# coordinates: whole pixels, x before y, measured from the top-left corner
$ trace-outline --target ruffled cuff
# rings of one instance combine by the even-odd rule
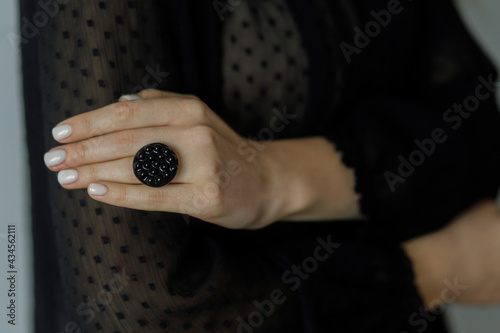
[[[471,163],[468,159],[469,143],[465,140],[435,113],[394,98],[376,97],[357,105],[339,125],[333,128],[329,137],[343,155],[345,165],[355,170],[356,180],[356,190],[360,195],[360,206],[363,214],[371,219],[366,232],[396,243],[439,229],[451,220],[464,206],[460,204],[466,197],[460,197],[462,184],[456,180],[465,179]]]

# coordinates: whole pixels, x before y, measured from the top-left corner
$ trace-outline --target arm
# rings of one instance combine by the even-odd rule
[[[361,217],[359,205],[359,196],[355,191],[355,178],[353,170],[345,166],[340,152],[336,150],[335,145],[323,137],[312,137],[297,139],[271,141],[262,152],[263,158],[271,176],[270,180],[274,183],[276,190],[275,198],[283,197],[287,201],[282,204],[282,219],[292,221],[325,220],[348,219]]]
[[[485,201],[470,208],[458,216],[446,227],[438,231],[404,242],[403,246],[412,262],[416,278],[415,282],[428,309],[432,309],[442,305],[453,303],[492,304],[500,302],[500,285],[499,281],[500,273],[499,259],[500,247],[500,210],[493,201]]]
[[[354,191],[354,173],[342,164],[340,155],[326,139],[314,138],[276,141],[269,144],[246,140],[235,132],[201,101],[195,97],[154,90],[147,90],[140,93],[142,100],[120,102],[65,120],[54,129],[56,139],[65,145],[53,149],[45,157],[51,171],[73,170],[78,176],[61,185],[68,189],[89,188],[89,194],[96,200],[117,206],[145,210],[184,213],[229,228],[260,228],[282,219],[322,220],[360,216]],[[172,184],[161,188],[150,188],[140,184],[132,172],[131,162],[136,151],[150,142],[166,142],[178,153],[180,160],[180,169]],[[97,193],[93,189],[96,182],[106,191]],[[251,147],[257,147],[252,154]]]

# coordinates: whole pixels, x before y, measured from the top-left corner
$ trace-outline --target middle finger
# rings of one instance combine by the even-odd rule
[[[186,178],[190,178],[195,171],[193,167],[184,169],[184,165],[191,166],[201,165],[193,159],[207,158],[199,154],[193,154],[191,151],[193,146],[188,143],[193,140],[189,130],[181,126],[169,126],[167,127],[156,127],[122,131],[101,136],[53,148],[49,152],[45,154],[45,161],[48,167],[53,171],[57,171],[68,169],[130,157],[134,157],[138,150],[144,146],[153,142],[158,142],[166,144],[174,150],[179,159],[179,168],[178,173],[182,172],[186,174]]]

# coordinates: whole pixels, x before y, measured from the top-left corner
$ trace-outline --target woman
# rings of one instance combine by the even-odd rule
[[[444,332],[438,317],[425,311],[451,300],[496,301],[481,279],[496,273],[475,275],[467,270],[469,263],[478,263],[481,272],[492,265],[475,248],[491,253],[496,242],[464,241],[492,234],[498,214],[490,202],[461,213],[480,200],[494,195],[500,182],[497,172],[500,123],[493,95],[486,84],[479,90],[484,97],[473,112],[461,113],[451,108],[497,76],[494,69],[470,38],[450,3],[366,1],[323,1],[196,2],[122,2],[98,1],[53,5],[51,19],[24,47],[25,90],[33,189],[37,284],[37,330],[129,332],[141,331],[290,332],[362,332],[375,329],[385,332]],[[132,159],[141,146],[155,142],[169,144],[179,157],[179,171],[170,185],[155,189],[141,184],[133,174]],[[30,19],[42,10],[32,1],[24,1],[21,13]],[[48,176],[39,163],[43,160],[59,177]],[[469,227],[480,219],[484,229]],[[256,232],[226,229],[261,229]],[[464,252],[468,259],[457,265]],[[124,93],[134,92],[113,104]],[[452,220],[449,228],[436,231]]]

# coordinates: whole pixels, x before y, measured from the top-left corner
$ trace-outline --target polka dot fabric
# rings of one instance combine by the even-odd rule
[[[74,323],[84,332],[235,332],[255,310],[254,300],[266,300],[274,289],[283,290],[287,301],[275,308],[271,317],[255,325],[254,332],[300,332],[301,319],[297,296],[284,287],[281,277],[284,269],[268,256],[269,250],[241,245],[227,248],[223,241],[215,241],[210,232],[198,231],[199,222],[193,219],[188,224],[181,215],[137,211],[101,204],[89,198],[85,190],[68,191],[60,187],[54,174],[46,173],[49,180],[48,192],[59,257],[61,284],[55,297],[62,300],[56,331],[62,331]],[[50,134],[53,126],[67,118],[115,102],[120,95],[151,87],[175,91],[176,79],[180,75],[168,50],[169,41],[158,28],[162,26],[162,18],[155,1],[90,1],[61,4],[59,12],[45,29],[41,29],[38,48],[41,73],[42,106],[45,151],[56,145]],[[281,52],[291,57],[294,51],[287,37],[287,28],[296,37],[296,32],[290,23],[276,20],[275,25],[286,23],[277,38],[272,37],[273,33],[266,33],[272,52],[267,58],[260,51],[258,63],[268,61]],[[252,77],[248,71],[243,80],[234,76],[226,79],[248,84],[268,85],[270,95],[262,105],[253,104],[256,109],[275,100],[282,105],[285,92],[291,92],[281,87],[275,95],[273,85],[260,79],[261,72]],[[278,68],[266,78],[281,76],[282,81],[291,84],[291,79],[300,77],[305,66],[304,60],[299,53],[295,71]],[[298,82],[293,91],[302,92],[306,84]],[[244,61],[240,63],[242,72],[252,68]],[[169,80],[157,73],[170,72]],[[111,124],[101,123],[103,129]],[[293,98],[291,93],[288,98],[290,104]],[[244,86],[240,93],[246,94]],[[278,14],[278,7],[272,13]],[[235,64],[238,58],[231,58]]]
[[[273,108],[281,110],[286,107],[287,112],[297,115],[294,122],[300,122],[306,107],[307,90],[309,86],[308,71],[308,57],[302,45],[301,36],[284,0],[272,1],[258,0],[253,2],[245,1],[241,2],[225,19],[223,27],[223,71],[224,83],[223,88],[225,104],[237,117],[246,128],[256,128],[269,125],[271,118],[276,115],[272,113]]]
[[[67,191],[58,186],[55,175],[43,167],[42,153],[56,145],[50,134],[52,127],[63,119],[115,102],[119,95],[150,87],[197,94],[243,135],[268,128],[273,107],[285,107],[299,117],[286,128],[284,138],[319,134],[331,139],[344,154],[344,162],[358,170],[358,187],[364,198],[382,189],[370,181],[389,155],[397,156],[406,144],[398,131],[392,132],[389,119],[415,130],[414,123],[390,110],[415,110],[408,100],[432,101],[432,105],[448,105],[450,100],[463,100],[469,84],[475,89],[477,74],[495,71],[466,34],[450,2],[413,2],[348,65],[339,45],[353,40],[356,26],[363,26],[374,7],[386,8],[388,1],[330,1],[320,0],[288,1],[288,9],[283,0],[227,1],[232,5],[219,21],[213,1],[138,0],[126,1],[66,1],[49,21],[22,45],[28,142],[31,163],[36,279],[36,332],[320,332],[417,331],[407,319],[424,307],[414,283],[411,263],[395,242],[429,232],[452,210],[427,208],[429,220],[409,216],[405,224],[395,223],[380,207],[393,206],[388,198],[398,198],[400,212],[422,191],[410,184],[404,196],[375,196],[361,204],[378,219],[340,223],[277,223],[265,230],[251,232],[222,230],[191,218],[188,224],[180,215],[135,211],[100,204],[90,199],[84,191]],[[294,293],[285,282],[287,271],[301,269],[294,266],[308,261],[320,235],[334,237],[343,244],[313,273],[292,280],[301,285]],[[457,174],[469,168],[484,177],[469,182],[468,191],[455,191],[463,204],[452,207],[465,207],[485,193],[496,193],[495,170],[495,160],[486,163],[464,164]],[[458,143],[485,133],[498,133],[498,113],[493,100],[483,102],[477,120],[458,134]],[[433,58],[452,58],[464,72],[436,85],[434,70],[412,66],[423,58],[431,64]],[[490,135],[486,145],[471,141],[478,161],[494,155],[497,140]],[[20,0],[23,17],[31,18],[42,11],[38,0]],[[262,309],[262,305],[276,289],[283,292],[284,303]],[[440,316],[424,331],[444,333]],[[422,124],[433,125],[432,109],[422,109]],[[424,178],[414,184],[446,186],[444,181],[429,182]],[[464,82],[464,90],[456,91],[456,83]],[[454,161],[444,154],[443,165]],[[469,57],[458,57],[464,49],[470,53]],[[491,125],[492,131],[484,131],[485,124]],[[102,130],[111,124],[100,123]]]

